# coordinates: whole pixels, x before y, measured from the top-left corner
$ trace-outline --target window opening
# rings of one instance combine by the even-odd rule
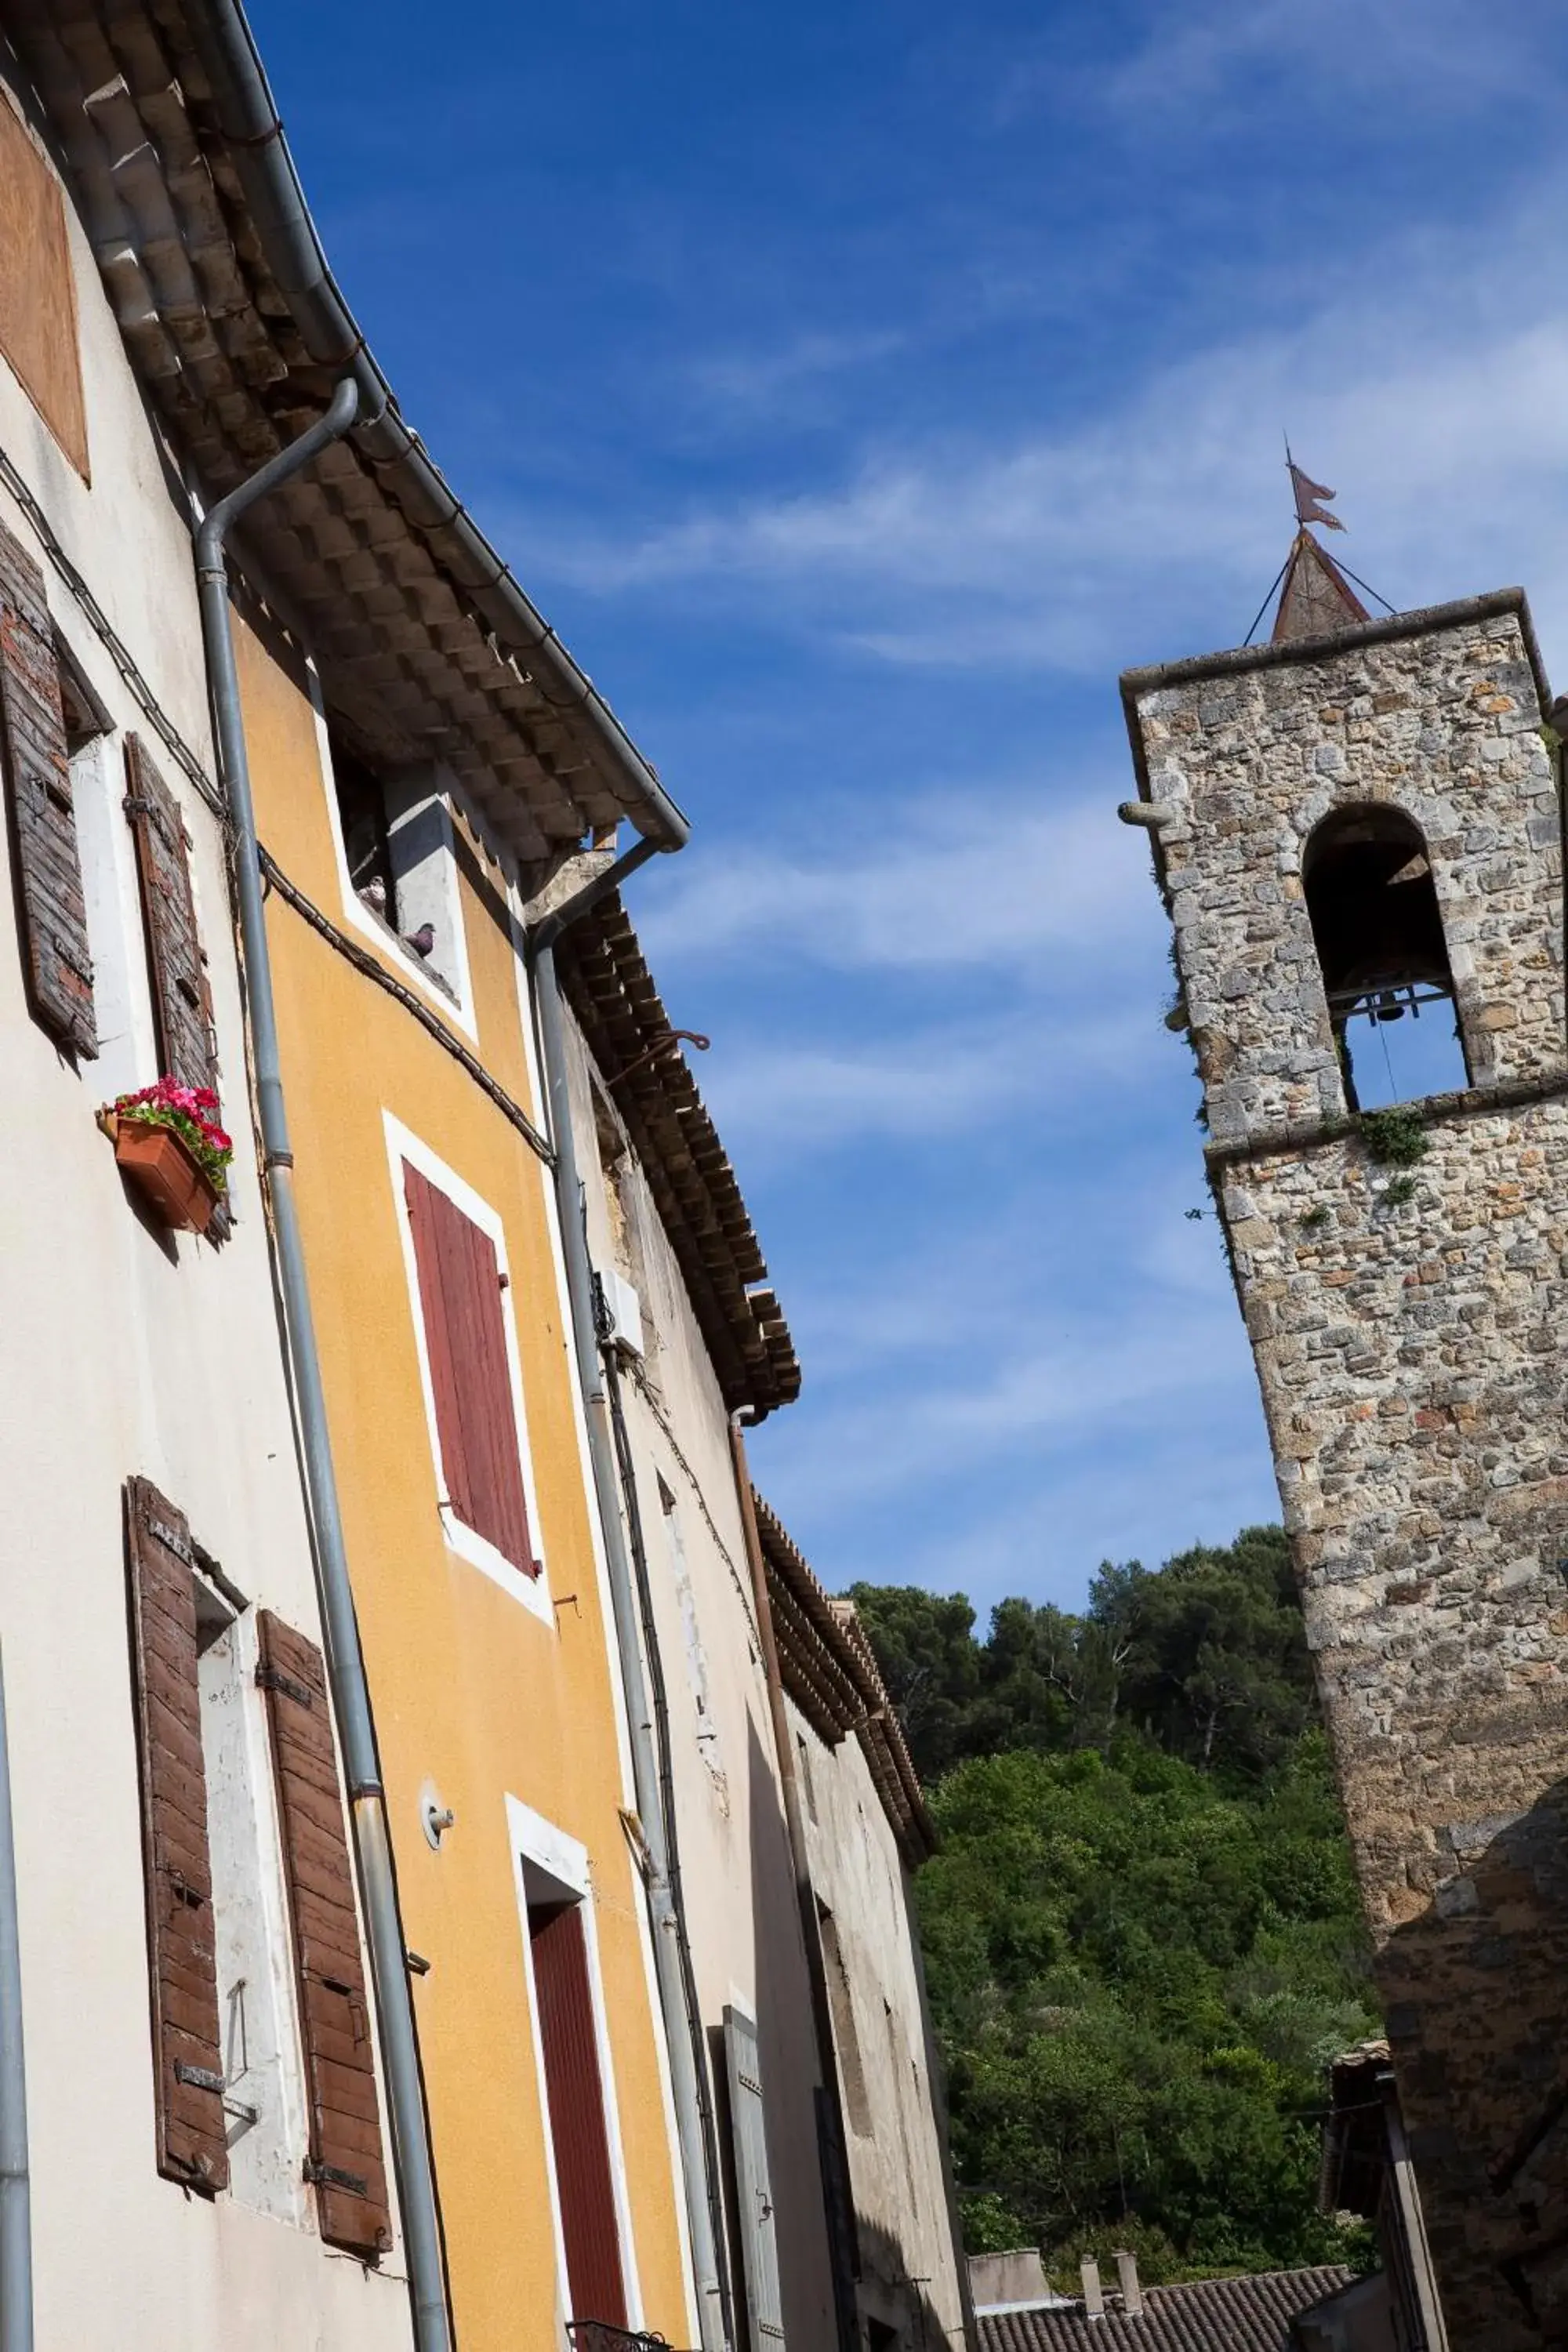
[[[452,820],[434,765],[384,772],[365,760],[331,729],[327,744],[349,883],[361,907],[456,1001],[465,987]]]
[[[608,1093],[596,1071],[592,1073],[596,1145],[603,1181],[602,1194],[614,1266],[632,1283],[642,1309],[641,1374],[656,1391],[660,1391],[662,1293],[655,1294],[653,1263],[646,1244],[645,1216],[640,1173],[636,1157]]]
[[[100,738],[112,731],[112,720],[81,672],[67,643],[57,632],[53,640],[58,665],[68,757],[74,760],[77,753]]]
[[[379,778],[333,735],[329,744],[350,883],[363,903],[395,930],[398,926],[396,882],[392,861],[385,788]]]
[[[849,2124],[857,2137],[870,2137],[872,2126],[863,2058],[859,2042],[849,1979],[834,1914],[819,1900],[817,1906],[820,1935],[826,1966],[833,2031]]]
[[[725,2007],[723,2017],[731,2141],[735,2167],[736,2210],[746,2297],[750,2352],[784,2352],[784,2334],[777,2220],[767,2144],[767,2121],[755,2021],[731,2004]]]
[[[502,1295],[503,1279],[495,1241],[406,1160],[403,1164],[405,1195],[413,1243],[434,1406],[445,1507],[512,1568],[531,1578],[541,1573],[531,1529]]]
[[[196,1616],[197,1675],[203,1759],[206,1780],[215,1963],[217,1985],[223,2110],[231,2191],[241,2202],[286,2221],[299,2221],[300,2201],[286,2116],[283,2015],[279,2009],[279,1961],[285,1947],[278,1890],[263,1883],[253,1724],[256,1644],[254,1617],[242,1605],[239,1611],[199,1570],[193,1573]]]
[[[1303,859],[1304,887],[1349,1108],[1354,1112],[1470,1085],[1443,925],[1425,839],[1416,824],[1401,811],[1377,804],[1342,809],[1327,818],[1313,831]]]
[[[805,1790],[809,1819],[814,1825],[820,1825],[815,1782],[807,1743],[804,1736],[797,1733],[796,1738],[799,1760],[799,1776]]]
[[[136,1694],[147,1893],[158,2169],[208,2196],[226,2190],[239,2202],[296,2225],[303,2219],[298,2151],[302,2107],[288,1986],[289,1944],[277,1848],[265,1831],[271,1818],[270,1784],[256,1685],[257,1633],[254,1612],[192,1534],[185,1517],[143,1478],[127,1484],[132,1681]]]
[[[571,2315],[625,2329],[628,2320],[589,1958],[581,1898],[562,1898],[544,1874],[525,1864],[529,1940]]]

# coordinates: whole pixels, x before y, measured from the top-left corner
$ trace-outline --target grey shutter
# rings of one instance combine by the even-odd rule
[[[751,2352],[779,2352],[784,2342],[774,2210],[770,2181],[756,2031],[749,2018],[727,2005],[724,2019],[730,2102],[751,2345]]]

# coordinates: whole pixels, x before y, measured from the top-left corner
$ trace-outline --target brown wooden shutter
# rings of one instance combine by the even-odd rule
[[[557,1907],[529,1910],[530,1939],[572,2315],[576,2320],[596,2320],[625,2328],[627,2319],[599,2060],[581,1904],[572,1902]]]
[[[184,1519],[148,1481],[133,1477],[126,1486],[131,1633],[140,1757],[159,2171],[209,2195],[226,2185],[228,2171],[221,2090],[223,2078],[197,1665],[196,1620],[189,1530]]]
[[[81,1057],[95,1058],[98,1049],[90,954],[58,663],[40,570],[9,532],[0,526],[0,725],[11,819],[13,870],[28,996],[37,1017],[64,1045]]]
[[[151,975],[160,1072],[192,1088],[215,1086],[216,1070],[209,992],[197,929],[189,861],[189,841],[179,806],[139,738],[132,734],[125,742],[127,793],[124,804],[134,840]]]
[[[372,2262],[393,2244],[365,1980],[322,1654],[316,1645],[265,1610],[258,1614],[259,1681],[266,1691],[293,1934],[310,2122],[308,2176],[316,2185],[321,2234],[327,2242]]]
[[[529,1525],[503,1315],[500,1265],[493,1242],[442,1191],[405,1162],[405,1192],[413,1236],[447,1500],[463,1523],[493,1545],[512,1566],[531,1574],[539,1572]]]

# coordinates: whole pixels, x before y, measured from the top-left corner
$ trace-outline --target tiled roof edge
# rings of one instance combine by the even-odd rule
[[[752,1494],[774,1618],[783,1677],[790,1696],[829,1746],[852,1729],[859,1739],[879,1795],[908,1864],[915,1869],[936,1850],[937,1837],[910,1752],[870,1646],[852,1603],[829,1595],[769,1505],[753,1487]]]
[[[789,1328],[767,1277],[767,1266],[734,1171],[684,1056],[673,1049],[648,1060],[648,1051],[671,1036],[671,1025],[620,897],[613,893],[567,928],[557,943],[556,959],[572,1009],[644,1168],[707,1347],[728,1411],[748,1410],[759,1419],[798,1396],[802,1374]]]

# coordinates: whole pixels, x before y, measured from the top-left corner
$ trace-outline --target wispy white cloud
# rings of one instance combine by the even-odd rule
[[[846,1045],[748,1043],[734,1062],[704,1083],[730,1144],[752,1164],[775,1171],[781,1160],[824,1149],[950,1137],[1005,1116],[1022,1120],[1036,1108],[1048,1039],[1048,1083],[1059,1090],[1088,1083],[1100,1089],[1130,1085],[1171,1049],[1149,1007],[1127,1006],[1053,1026],[1030,1004],[1005,1015],[973,1017],[939,1024],[902,1021],[895,1032]]]
[[[1037,1469],[1047,1460],[1092,1450],[1102,1462],[1115,1452],[1118,1431],[1126,1445],[1169,1416],[1190,1428],[1200,1424],[1216,1391],[1246,1391],[1253,1377],[1235,1313],[1217,1295],[1173,1317],[1165,1296],[1152,1289],[1141,1307],[1121,1301],[1102,1314],[1057,1312],[1031,1344],[1016,1344],[996,1362],[969,1365],[957,1380],[930,1379],[914,1390],[889,1383],[869,1388],[862,1402],[842,1395],[836,1402],[834,1447],[811,1469],[814,1507],[863,1503],[902,1489],[912,1478],[934,1484],[1026,1453]]]
[[[625,546],[578,544],[557,558],[582,583],[608,593],[673,583],[748,596],[784,623],[901,663],[1098,672],[1132,656],[1169,652],[1173,625],[1201,644],[1238,638],[1283,551],[1289,525],[1280,460],[1283,425],[1313,471],[1337,484],[1352,530],[1349,557],[1397,603],[1434,602],[1525,568],[1551,619],[1568,618],[1568,563],[1542,480],[1568,471],[1568,308],[1544,292],[1537,256],[1552,247],[1563,188],[1555,180],[1466,238],[1406,234],[1357,261],[1353,287],[1331,286],[1296,321],[1213,342],[1088,416],[1005,445],[959,436],[868,448],[857,472],[839,487],[691,514]]]
[[[1468,0],[1147,0],[1140,19],[1131,12],[1102,20],[1100,39],[1090,44],[1070,17],[1016,47],[996,68],[994,107],[1000,122],[1067,109],[1146,142],[1216,144],[1239,128],[1255,133],[1284,109],[1302,173],[1312,171],[1315,128],[1373,111],[1384,142],[1407,135],[1414,121],[1471,113],[1504,99],[1518,108],[1539,91],[1562,30],[1551,0],[1515,0],[1507,11],[1483,15]],[[1110,26],[1121,32],[1121,49],[1110,49]]]
[[[799,402],[818,384],[838,379],[889,357],[908,345],[908,331],[893,329],[839,331],[807,330],[775,343],[749,350],[740,347],[698,356],[685,370],[685,380],[705,404],[731,407],[754,416],[765,415],[788,400],[795,422],[799,422]]]
[[[901,812],[896,832],[879,824],[856,834],[841,827],[808,851],[755,846],[689,851],[639,926],[660,966],[777,950],[831,968],[896,971],[1037,967],[1049,959],[1065,978],[1063,959],[1088,950],[1108,963],[1151,908],[1147,856],[1116,825],[1115,804],[1128,791],[1124,772],[1105,777],[1091,798],[1075,778],[1070,798],[1047,790],[1044,777],[1027,788],[957,776],[947,792],[926,793]]]
[[[1524,0],[1505,11],[1479,12],[1467,0],[1318,0],[1308,9],[1298,0],[1164,0],[1152,13],[1146,37],[1102,85],[1107,101],[1147,124],[1152,107],[1167,123],[1171,113],[1202,100],[1206,131],[1214,131],[1213,106],[1265,76],[1283,82],[1298,110],[1323,105],[1339,111],[1359,103],[1381,103],[1395,89],[1403,103],[1469,110],[1525,89],[1554,27],[1551,11]],[[1311,170],[1310,152],[1300,168]]]

